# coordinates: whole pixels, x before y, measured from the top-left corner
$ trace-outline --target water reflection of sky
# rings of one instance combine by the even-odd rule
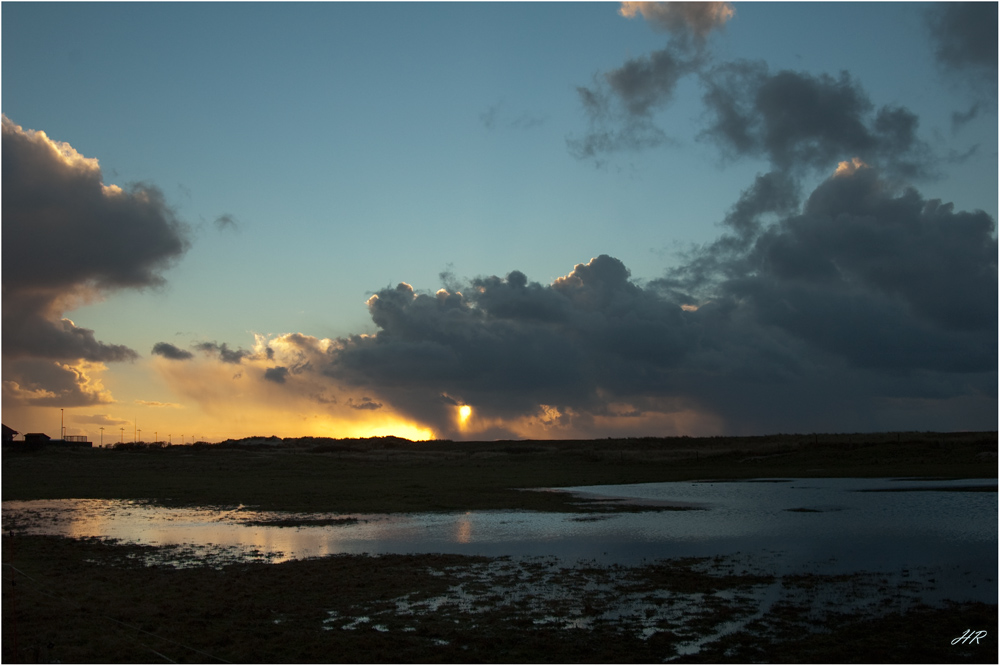
[[[770,553],[774,566],[786,571],[819,570],[827,573],[929,567],[956,571],[989,573],[992,603],[996,603],[996,577],[998,501],[996,492],[931,491],[865,492],[878,489],[959,487],[973,485],[996,486],[998,480],[924,481],[876,479],[788,479],[733,482],[680,482],[562,489],[594,497],[694,507],[698,510],[584,514],[484,511],[449,514],[354,515],[356,524],[290,527],[245,524],[252,520],[287,518],[288,514],[260,513],[242,507],[225,511],[200,509],[169,509],[140,502],[97,500],[3,502],[3,529],[21,526],[33,533],[53,533],[76,537],[103,537],[150,545],[184,545],[199,548],[225,547],[276,555],[275,561],[340,553],[393,553],[426,552],[523,556],[554,555],[568,560],[593,559],[603,563],[634,564],[658,558],[741,553]]]

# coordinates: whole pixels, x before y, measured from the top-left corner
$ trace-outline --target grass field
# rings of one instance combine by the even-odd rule
[[[861,572],[846,576],[783,576],[748,569],[728,558],[660,562],[641,567],[565,566],[554,560],[519,561],[450,555],[337,556],[273,564],[234,561],[182,568],[156,564],[167,549],[86,539],[32,536],[5,528],[3,539],[3,662],[122,663],[659,663],[670,657],[680,662],[997,663],[997,606],[978,603],[922,605],[916,578],[893,580]],[[558,493],[523,493],[516,488],[702,479],[827,476],[987,478],[997,476],[997,433],[936,434],[903,433],[880,435],[648,439],[565,442],[415,443],[391,439],[349,441],[313,440],[169,448],[4,450],[3,500],[72,498],[151,499],[169,505],[245,505],[267,510],[353,513],[487,509],[582,510]],[[980,643],[951,643],[968,629],[988,631]]]
[[[524,493],[516,489],[703,479],[731,479],[761,477],[900,477],[995,478],[997,474],[997,433],[895,433],[870,435],[791,435],[749,438],[690,438],[523,442],[412,442],[390,438],[362,440],[289,439],[279,445],[243,442],[218,445],[120,449],[43,449],[31,452],[4,451],[2,500],[79,498],[152,499],[167,505],[244,505],[269,510],[379,513],[497,509],[567,511],[567,497],[548,493]]]

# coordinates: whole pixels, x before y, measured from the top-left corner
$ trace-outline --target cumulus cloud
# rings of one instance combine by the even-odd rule
[[[639,14],[649,23],[660,30],[664,30],[679,38],[691,38],[703,41],[712,30],[721,29],[736,13],[729,2],[622,2],[618,13],[627,18],[633,18]]]
[[[158,342],[153,346],[151,353],[155,355],[159,355],[172,360],[186,360],[194,357],[191,352],[181,349],[169,343],[163,342]]]
[[[161,192],[151,185],[136,184],[124,188],[104,184],[98,160],[81,155],[68,143],[52,140],[43,131],[26,130],[2,116],[3,172],[2,230],[3,234],[2,290],[4,378],[11,376],[13,361],[20,361],[15,382],[24,391],[35,391],[36,403],[47,390],[53,405],[64,399],[77,405],[86,400],[106,401],[106,392],[82,385],[74,392],[67,389],[64,378],[86,376],[66,368],[81,368],[80,360],[95,364],[136,359],[137,353],[126,346],[99,341],[92,330],[77,326],[62,314],[84,303],[98,300],[118,290],[158,287],[164,283],[162,272],[188,249],[187,229],[167,205]],[[29,363],[33,360],[47,359],[48,363]],[[41,374],[28,375],[28,367]],[[42,378],[56,382],[48,386]]]
[[[111,394],[103,385],[101,377],[107,367],[102,363],[81,359],[64,362],[22,357],[4,361],[3,372],[3,400],[5,405],[30,406],[75,407],[115,403]]]

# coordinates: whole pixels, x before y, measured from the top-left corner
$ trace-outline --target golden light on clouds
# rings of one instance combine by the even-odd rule
[[[287,362],[292,369],[306,363],[311,352],[329,348],[330,341],[295,335],[270,340],[271,356],[255,353],[236,364],[203,357],[182,363],[159,357],[151,361],[154,370],[186,408],[160,418],[169,421],[170,432],[199,432],[207,441],[254,436],[354,438],[396,436],[416,441],[436,438],[436,432],[399,414],[386,405],[374,402],[368,396],[347,388],[331,387],[329,381],[312,373],[290,371],[277,382],[264,379],[268,369]],[[255,346],[267,349],[268,343],[259,337]],[[168,426],[158,426],[162,433]]]
[[[183,361],[155,355],[149,362],[167,390],[157,397],[162,405],[183,405],[184,409],[157,409],[147,416],[168,422],[155,424],[160,432],[181,433],[195,433],[207,442],[255,436],[357,438],[395,436],[417,441],[457,435],[459,439],[509,437],[529,439],[584,439],[609,436],[635,436],[721,433],[722,427],[714,417],[675,400],[643,398],[642,402],[616,401],[602,395],[606,407],[597,413],[564,405],[542,404],[531,414],[505,416],[464,403],[461,399],[451,399],[451,423],[435,427],[433,413],[423,420],[418,413],[395,408],[391,396],[380,395],[375,387],[338,381],[333,374],[319,370],[329,365],[330,354],[338,352],[344,342],[293,333],[273,337],[256,335],[250,350],[220,350],[217,345],[201,345],[201,353]]]
[[[839,162],[837,167],[833,176],[835,178],[848,176],[852,175],[861,169],[869,168],[869,166],[857,157],[851,159],[853,160]]]
[[[648,22],[662,29],[676,31],[683,25],[696,35],[703,37],[711,30],[722,26],[735,16],[735,10],[729,2],[710,1],[706,2],[635,2],[627,1],[620,4],[619,15],[631,19],[640,15]]]
[[[84,172],[92,172],[96,173],[100,171],[98,158],[87,158],[82,155],[67,142],[53,140],[42,130],[26,130],[3,115],[2,122],[5,131],[24,135],[31,141],[44,147],[54,155],[64,164],[72,169]]]

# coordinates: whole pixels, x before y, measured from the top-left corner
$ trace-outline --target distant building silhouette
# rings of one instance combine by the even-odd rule
[[[21,433],[9,427],[4,424],[0,424],[2,427],[2,443],[5,444],[12,443],[15,436]]]
[[[21,433],[3,424],[3,445],[10,445],[30,447],[51,446],[91,447],[92,445],[87,436],[67,436],[63,439],[53,439],[44,433],[25,433],[23,436],[23,441],[14,441],[14,436]]]

